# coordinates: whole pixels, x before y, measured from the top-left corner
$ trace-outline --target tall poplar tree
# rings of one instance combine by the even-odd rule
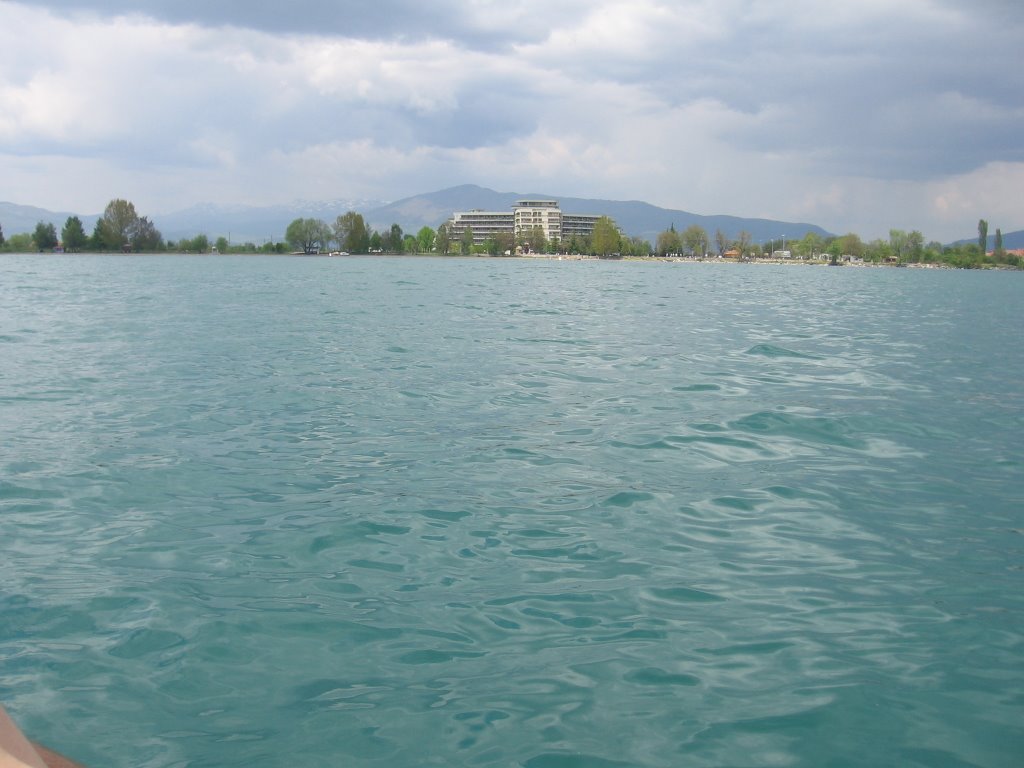
[[[450,237],[448,225],[447,223],[442,223],[437,230],[435,238],[435,245],[438,253],[442,255],[446,255],[449,253],[450,245]]]
[[[979,237],[978,239],[981,255],[984,256],[987,252],[988,222],[981,218],[978,223],[978,233]]]
[[[388,250],[396,254],[402,254],[404,251],[404,234],[402,228],[399,224],[393,223],[390,228],[390,231],[388,236],[389,246]]]

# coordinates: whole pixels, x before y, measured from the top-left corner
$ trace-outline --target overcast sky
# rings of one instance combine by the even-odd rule
[[[115,196],[132,200],[141,214],[153,217],[203,201],[252,204],[360,198],[389,201],[468,182],[498,190],[637,200],[704,214],[727,214],[804,221],[871,239],[893,228],[922,230],[927,240],[970,237],[982,217],[1005,232],[1024,228],[1024,4],[1018,0],[468,0],[19,0],[0,0],[0,200],[83,213],[97,213]]]

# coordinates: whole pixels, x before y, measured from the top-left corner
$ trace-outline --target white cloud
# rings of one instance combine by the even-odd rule
[[[944,231],[954,231],[951,227],[962,227],[964,223],[974,219],[984,218],[993,222],[993,231],[998,225],[1005,231],[1021,228],[1021,214],[1020,195],[1024,185],[1024,162],[1016,163],[997,162],[989,164],[963,175],[939,180],[926,185],[924,192],[927,208],[923,213],[923,218],[932,219],[942,222]]]
[[[458,51],[448,42],[434,41],[406,44],[346,40],[305,39],[289,43],[296,79],[305,79],[319,94],[348,102],[397,108],[407,108],[426,113],[455,109],[458,104],[458,93],[462,84],[494,74],[493,58],[482,54]]]
[[[1021,226],[1011,203],[1024,155],[1017,133],[1023,114],[1024,69],[1011,66],[1022,14],[998,0],[967,8],[940,0],[839,2],[731,0],[565,2],[438,3],[428,24],[420,5],[387,1],[364,11],[306,0],[333,19],[352,16],[342,35],[288,25],[286,35],[273,30],[280,13],[247,5],[144,2],[152,16],[48,12],[42,0],[36,5],[5,2],[0,51],[0,175],[25,203],[97,211],[113,196],[133,196],[141,210],[156,211],[204,200],[268,203],[300,196],[395,198],[469,181],[499,189],[639,200],[701,212],[799,219],[871,237],[892,227],[917,228],[941,240],[972,231],[978,217],[1006,217],[1006,230]],[[56,6],[134,8],[122,0],[51,0]]]

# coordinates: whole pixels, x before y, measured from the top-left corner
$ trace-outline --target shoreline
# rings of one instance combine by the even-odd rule
[[[417,258],[480,260],[484,259],[505,260],[594,261],[647,263],[759,265],[795,267],[838,267],[859,269],[900,268],[970,271],[1002,271],[1015,272],[1024,271],[1024,267],[1001,264],[980,264],[971,268],[933,262],[880,263],[860,261],[832,264],[828,261],[799,259],[774,259],[694,258],[671,256],[644,256],[604,257],[576,254],[521,254],[515,255],[408,253],[355,254],[336,255],[327,253],[312,254],[290,253],[267,253],[256,251],[221,253],[174,252],[169,251],[129,253],[96,251],[86,251],[74,253],[23,252],[0,252],[0,258],[22,256],[39,258],[54,257],[84,257],[101,256],[120,257],[126,259],[155,256],[200,258],[249,257],[327,259],[371,258],[376,259]]]

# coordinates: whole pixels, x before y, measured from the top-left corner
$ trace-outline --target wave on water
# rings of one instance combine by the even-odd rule
[[[0,542],[0,697],[33,736],[91,766],[641,766],[1009,766],[1019,762],[1024,600],[1021,532],[1024,336],[1016,331],[1024,294],[1012,276],[907,270],[826,270],[710,265],[575,263],[569,268],[521,260],[53,257],[5,260],[0,327],[20,329],[0,339]]]
[[[753,346],[746,350],[746,354],[771,358],[789,358],[813,360],[818,360],[822,358],[816,355],[798,352],[787,348],[771,344],[761,343]]]

